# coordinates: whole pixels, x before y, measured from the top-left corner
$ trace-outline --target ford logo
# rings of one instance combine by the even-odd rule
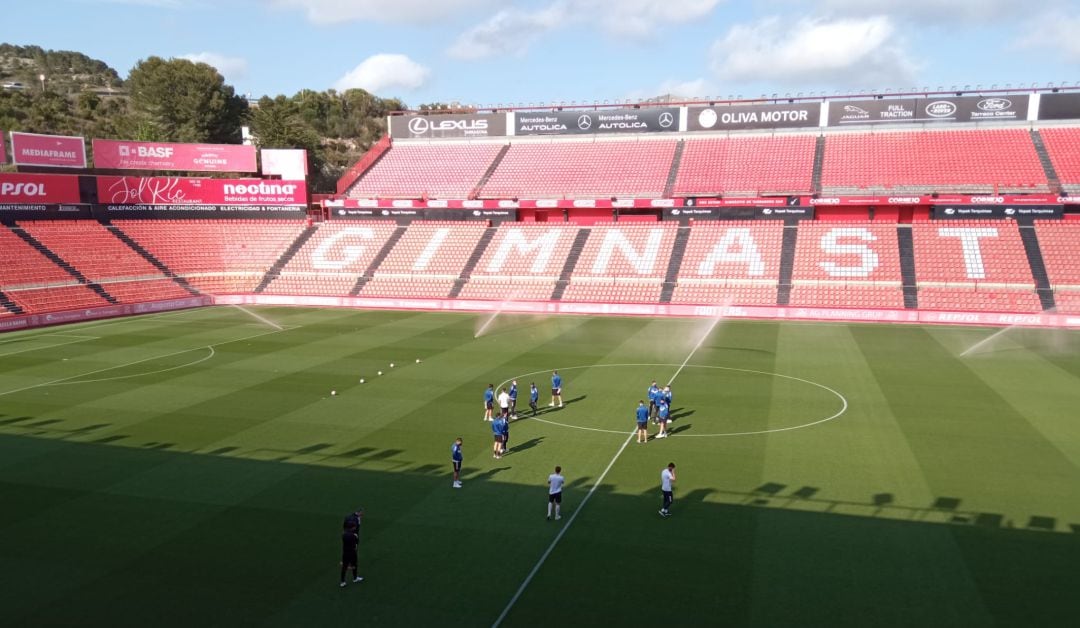
[[[957,106],[952,101],[937,101],[927,105],[925,109],[926,112],[929,116],[937,118],[942,118],[951,116],[957,112]]]
[[[1012,103],[1010,100],[1003,98],[990,98],[980,101],[976,106],[981,110],[990,112],[1007,110],[1012,108]]]

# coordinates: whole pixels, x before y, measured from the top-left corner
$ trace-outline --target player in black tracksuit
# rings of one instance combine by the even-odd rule
[[[358,575],[358,548],[360,523],[363,516],[363,510],[358,508],[355,512],[347,516],[344,521],[342,537],[342,552],[339,587],[346,587],[346,572],[351,567],[353,576],[353,582],[360,582],[364,579]]]

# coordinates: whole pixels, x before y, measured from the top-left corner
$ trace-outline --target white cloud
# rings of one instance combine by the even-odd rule
[[[76,0],[85,4],[99,3],[104,4],[118,4],[162,8],[175,9],[184,8],[186,4],[190,4],[190,2],[186,3],[182,0]]]
[[[882,15],[866,18],[846,18],[831,20],[804,18],[794,22],[774,17],[766,18],[754,23],[733,26],[712,48],[713,68],[721,79],[737,82],[774,82],[792,85],[822,85],[852,87],[911,83],[917,68],[903,48],[891,19]]]
[[[1080,29],[1080,14],[1048,13],[1037,16],[1028,22],[1023,30],[1029,34],[1021,37],[1015,42],[1019,48],[1050,50],[1057,53],[1066,62],[1080,64]]]
[[[319,24],[333,24],[357,21],[369,21],[387,23],[428,23],[433,21],[458,15],[463,11],[496,4],[498,0],[263,0],[277,7],[303,10],[310,21]]]
[[[231,57],[213,52],[187,53],[178,57],[197,63],[204,63],[213,67],[218,70],[221,75],[231,80],[245,77],[248,69],[248,60],[238,57]]]
[[[535,11],[524,11],[514,8],[501,10],[489,19],[471,28],[460,35],[447,51],[454,58],[470,60],[485,58],[506,54],[523,54],[527,47],[548,31],[555,29],[566,21],[568,17],[565,2],[556,2],[546,8]]]
[[[866,16],[887,15],[895,17],[908,17],[936,21],[959,19],[966,21],[991,21],[1006,15],[1025,12],[1029,9],[1025,3],[1012,0],[820,0],[821,9],[843,16]],[[1041,2],[1054,2],[1057,0],[1041,0]]]
[[[363,89],[373,93],[379,93],[389,89],[399,89],[409,91],[423,87],[430,75],[430,69],[419,64],[403,54],[384,54],[370,56],[336,82],[334,87],[340,91],[355,88]]]
[[[447,52],[459,59],[482,59],[504,54],[523,54],[530,45],[549,32],[572,24],[600,25],[605,32],[622,37],[647,37],[663,26],[682,23],[703,17],[712,11],[722,0],[622,0],[616,3],[609,0],[555,0],[543,7],[532,11],[515,8],[503,9],[491,17],[461,34]]]

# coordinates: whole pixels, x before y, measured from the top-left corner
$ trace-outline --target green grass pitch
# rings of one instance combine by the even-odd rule
[[[285,328],[279,331],[234,308],[211,308],[0,335],[0,620],[5,626],[234,626],[241,625],[492,626],[510,604],[501,626],[596,626],[1018,626],[1074,625],[1080,604],[1080,338],[1075,332],[1011,330],[966,358],[958,355],[995,330],[968,328],[724,321],[693,351],[710,320],[500,317],[477,339],[477,315],[263,308],[256,312]],[[482,421],[482,389],[517,376],[523,394],[532,380],[541,388],[542,415],[512,424],[510,456],[492,459],[490,425]],[[668,381],[675,373],[673,437],[640,445],[629,441],[635,407],[651,380]],[[363,583],[337,588],[341,519],[357,504],[367,509],[360,549]],[[567,478],[562,522],[546,521],[546,477],[558,463]],[[671,460],[679,466],[673,517],[660,518],[659,472]],[[449,447],[456,436],[465,438],[464,488],[451,489]],[[565,409],[547,409],[553,367],[565,375]]]

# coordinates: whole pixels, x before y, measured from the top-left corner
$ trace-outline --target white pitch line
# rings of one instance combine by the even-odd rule
[[[241,338],[178,351],[162,355],[147,358],[88,372],[20,388],[0,392],[0,397],[37,388],[50,386],[87,376],[109,371],[150,361],[160,359],[193,351],[216,347],[224,345],[278,333],[280,331],[272,331]],[[285,328],[281,331],[286,331],[295,328]]]
[[[43,346],[38,346],[5,353],[0,353],[0,357],[9,356],[28,352],[69,345],[87,341],[89,340],[98,339],[93,337],[86,337],[78,339],[72,340],[66,342],[56,343]]]
[[[516,603],[572,524],[611,470],[636,433],[636,429],[629,431],[626,439],[597,480],[583,499],[581,504],[575,509],[570,518],[550,544],[491,627],[498,628]],[[673,383],[683,369],[713,330],[721,319],[717,318],[704,333],[682,364],[669,381],[669,385]]]
[[[233,304],[233,307],[245,313],[259,321],[278,330],[283,330],[282,326],[245,308],[238,304]]]

